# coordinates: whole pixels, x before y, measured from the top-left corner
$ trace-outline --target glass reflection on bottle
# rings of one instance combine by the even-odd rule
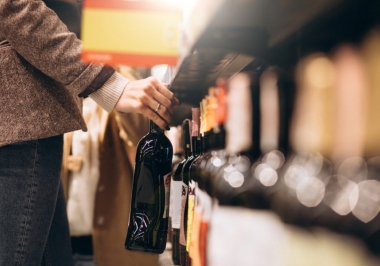
[[[130,217],[127,235],[125,243],[126,250],[139,251],[153,253],[161,253],[165,250],[167,237],[169,210],[171,170],[173,151],[171,143],[160,128],[150,121],[150,132],[140,140],[137,148],[136,161],[133,184]]]

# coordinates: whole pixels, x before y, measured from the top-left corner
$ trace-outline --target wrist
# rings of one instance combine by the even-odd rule
[[[100,89],[95,92],[88,95],[104,109],[108,112],[112,111],[120,98],[126,86],[130,80],[126,78],[118,72],[115,72]]]

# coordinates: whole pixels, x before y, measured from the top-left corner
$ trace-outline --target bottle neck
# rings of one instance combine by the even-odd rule
[[[187,158],[191,156],[192,154],[191,150],[191,146],[190,142],[186,142],[185,145],[185,150],[184,148],[185,153],[185,157]]]
[[[193,156],[197,156],[200,155],[201,151],[201,147],[200,140],[197,136],[192,136],[192,154]]]
[[[216,151],[217,150],[225,149],[226,139],[226,133],[223,124],[222,124],[218,126],[218,132],[214,133],[213,134],[213,138],[214,140],[213,147]]]
[[[226,126],[226,150],[232,154],[253,149],[252,148],[252,140],[253,120],[252,113],[253,115],[251,80],[249,75],[245,73],[241,73],[234,76],[230,81],[230,87],[228,96],[228,104],[229,102]]]
[[[190,125],[191,121],[189,119],[185,119],[183,123],[182,124],[182,129],[183,135],[182,137],[184,154],[185,158],[191,156],[191,142],[190,129]]]
[[[163,133],[164,131],[157,125],[151,120],[150,121],[150,133],[156,132],[157,133]]]
[[[201,147],[202,153],[205,153],[209,151],[209,141],[207,132],[206,131],[203,135],[202,137],[201,135]]]

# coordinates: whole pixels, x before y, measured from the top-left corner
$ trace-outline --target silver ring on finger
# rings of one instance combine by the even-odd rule
[[[161,106],[161,104],[159,103],[154,111],[155,111],[157,114]]]

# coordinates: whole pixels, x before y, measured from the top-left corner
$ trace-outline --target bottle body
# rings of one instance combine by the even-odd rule
[[[171,180],[171,171],[173,151],[171,143],[163,133],[163,131],[152,129],[152,124],[150,133],[143,137],[140,141],[137,148],[136,161],[133,184],[130,216],[128,229],[125,244],[125,248],[132,251],[138,251],[152,253],[161,253],[165,250],[167,239],[169,216],[170,184]]]
[[[187,193],[183,193],[185,194],[182,202],[182,206],[183,214],[181,217],[181,227],[184,229],[181,231],[182,235],[180,238],[180,257],[181,265],[190,265],[190,259],[187,246],[189,245],[188,241],[189,241],[191,222],[188,219],[192,219],[192,215],[191,211],[193,210],[194,206],[194,186],[191,186],[189,178],[190,167],[192,163],[198,156],[192,155],[188,159],[184,165],[182,172],[182,180],[183,184],[182,186],[184,190],[187,190]],[[191,217],[188,217],[190,213]]]
[[[183,166],[186,161],[186,157],[178,164],[174,171],[173,180],[172,179],[174,189],[173,194],[173,206],[172,229],[172,260],[175,265],[180,265],[180,235],[181,209],[182,186],[181,171],[182,173]]]
[[[182,147],[183,145],[184,156],[183,160],[177,165],[173,172],[173,205],[172,203],[173,209],[172,232],[172,260],[175,265],[180,265],[180,251],[181,231],[183,228],[183,226],[181,230],[181,222],[183,218],[184,212],[182,208],[182,203],[185,198],[187,194],[187,189],[184,190],[183,186],[182,173],[183,168],[189,157],[191,152],[190,137],[190,119],[185,119],[182,124],[182,131],[183,133],[181,137]]]

